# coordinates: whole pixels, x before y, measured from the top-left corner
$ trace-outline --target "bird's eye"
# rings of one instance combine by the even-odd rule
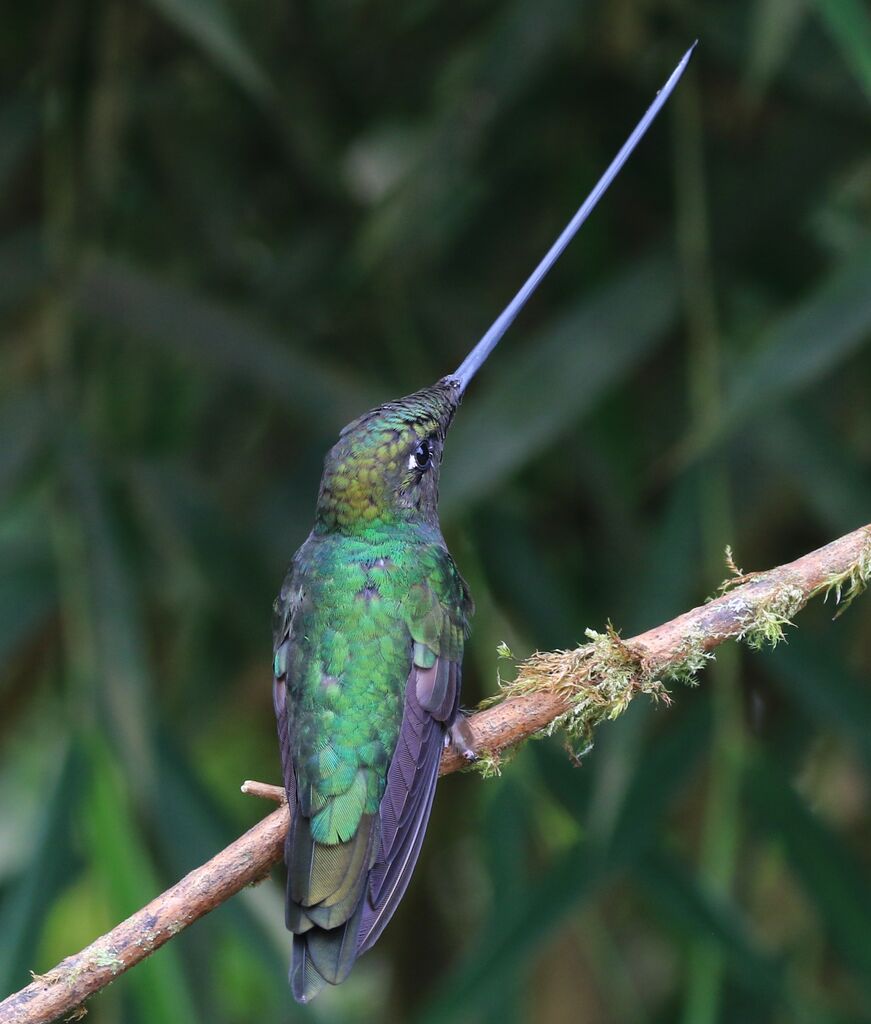
[[[411,467],[423,471],[430,467],[432,456],[432,443],[427,439],[420,442],[412,454],[410,459]]]

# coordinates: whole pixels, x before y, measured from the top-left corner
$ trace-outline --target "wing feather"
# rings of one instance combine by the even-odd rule
[[[422,670],[413,665],[407,682],[404,713],[397,748],[388,770],[386,788],[380,807],[380,841],[368,882],[356,954],[361,955],[375,943],[395,911],[410,881],[420,850],[432,808],[440,760],[448,723],[438,720],[420,704],[420,672],[438,671],[440,657],[432,669]],[[450,696],[451,707],[458,703],[459,665],[454,671],[442,673],[456,689]],[[438,709],[448,702],[445,694]],[[405,752],[414,750],[413,758]]]

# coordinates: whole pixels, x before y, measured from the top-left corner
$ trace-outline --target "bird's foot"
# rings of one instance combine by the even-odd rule
[[[473,732],[464,714],[460,711],[449,728],[446,738],[446,744],[456,753],[469,763],[476,761],[478,756],[475,750],[475,740]]]

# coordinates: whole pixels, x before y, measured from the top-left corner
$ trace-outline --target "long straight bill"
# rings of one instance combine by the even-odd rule
[[[616,156],[559,237],[511,301],[457,369],[453,377],[459,384],[461,393],[508,329],[517,315],[570,242],[615,178],[670,96],[686,68],[698,40],[688,50]]]

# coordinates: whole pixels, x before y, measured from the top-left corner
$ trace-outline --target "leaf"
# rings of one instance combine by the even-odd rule
[[[810,410],[802,409],[800,414],[783,412],[764,420],[749,438],[754,450],[765,463],[768,473],[786,475],[803,499],[803,504],[814,513],[833,535],[848,532],[867,519],[871,501],[871,481],[855,451]]]
[[[40,452],[45,440],[45,425],[47,417],[47,409],[40,393],[28,392],[0,407],[0,435],[3,439],[3,445],[0,449],[0,501],[6,497],[27,469],[31,468]]]
[[[491,890],[493,896],[488,930],[499,931],[502,920],[510,920],[514,906],[530,879],[526,861],[526,847],[529,840],[527,816],[525,812],[525,796],[520,785],[514,780],[503,778],[492,782],[493,793],[487,795],[482,831],[485,847],[483,862],[488,865]],[[489,1009],[486,1018],[497,1024],[519,1024],[525,978],[521,971],[518,976],[508,983]]]
[[[153,726],[153,697],[149,667],[147,661],[135,583],[123,556],[118,537],[118,523],[113,516],[100,468],[72,423],[68,423],[62,449],[65,469],[82,529],[85,584],[89,602],[88,627],[95,657],[99,702],[116,748],[126,760],[131,778],[142,794],[152,780],[154,768],[151,741]]]
[[[39,289],[45,285],[49,277],[49,268],[42,240],[36,227],[29,227],[0,237],[0,314],[7,314],[18,310],[36,295]]]
[[[25,93],[14,97],[5,103],[0,111],[0,194],[6,195],[8,191],[9,181],[16,172],[26,153],[37,137],[39,124],[39,107],[34,97]]]
[[[832,637],[820,636],[809,637],[799,630],[787,644],[780,645],[763,660],[764,667],[777,681],[785,697],[803,708],[816,729],[833,728],[854,743],[871,769],[871,704],[868,700],[868,681],[850,671],[844,663],[844,655],[838,643]]]
[[[516,979],[518,970],[538,951],[570,911],[575,912],[589,899],[602,880],[603,867],[585,844],[576,843],[550,864],[544,877],[529,885],[509,915],[499,923],[498,929],[477,935],[475,955],[469,958],[452,979],[443,985],[439,994],[418,1016],[419,1024],[434,1024],[462,1019],[470,1020],[485,1007],[490,1005]]]
[[[871,993],[871,945],[868,941],[868,923],[871,919],[871,893],[867,873],[856,861],[842,840],[811,810],[771,759],[761,754],[747,774],[745,792],[755,815],[759,829],[767,836],[776,836],[796,877],[803,887],[807,898],[819,914],[832,941],[856,972],[867,993]]]
[[[117,761],[103,741],[92,735],[88,747],[92,768],[92,779],[87,808],[88,843],[89,860],[94,869],[95,881],[106,895],[111,919],[117,921],[123,920],[155,897],[161,889],[142,836],[130,815],[126,789]],[[199,1018],[181,965],[179,944],[171,941],[130,972],[129,981],[144,1020],[158,1024],[175,1024],[179,1021],[196,1022]]]
[[[769,1006],[783,997],[784,972],[777,960],[757,947],[746,924],[736,906],[715,893],[706,891],[700,881],[693,877],[693,868],[673,855],[659,849],[641,859],[633,873],[633,879],[639,883],[648,897],[690,940],[714,941],[727,959],[738,983],[744,987],[763,996]],[[813,1020],[798,1005],[790,1008],[799,1020]]]
[[[694,765],[709,745],[710,727],[710,708],[705,701],[695,700],[689,706],[678,723],[672,725],[668,732],[649,741],[649,746],[639,758],[626,790],[612,829],[606,838],[606,852],[613,866],[623,867],[646,849],[655,837],[663,815],[670,801],[688,784]]]
[[[78,859],[70,843],[71,827],[79,812],[82,788],[84,763],[81,751],[73,745],[60,759],[60,769],[54,782],[47,787],[43,810],[37,831],[30,844],[25,867],[0,904],[0,934],[3,938],[3,955],[0,959],[0,994],[4,995],[29,983],[29,971],[43,967],[37,961],[37,949],[46,916],[60,893],[75,880],[79,868]]]
[[[270,94],[270,86],[264,73],[240,37],[230,18],[222,0],[150,0],[153,6],[182,32],[203,49],[228,76],[234,79],[255,98],[262,101]]]
[[[871,102],[871,15],[867,6],[859,0],[816,0],[816,6],[822,21],[829,31],[834,41],[841,51],[845,61],[856,75]]]
[[[750,34],[750,50],[747,74],[752,87],[759,97],[766,90],[791,52],[797,37],[808,15],[804,0],[756,0],[753,9],[753,30]]]
[[[867,286],[871,269],[871,246],[865,246],[835,269],[825,281],[803,302],[782,317],[769,334],[766,342],[753,357],[747,359],[726,398],[720,430],[721,434],[744,425],[755,416],[821,379],[835,367],[855,353],[867,341],[871,327],[871,289]]]
[[[33,638],[57,604],[57,588],[50,540],[46,530],[47,509],[44,495],[29,495],[6,503],[0,514],[0,666],[17,653],[20,646]],[[0,675],[0,693],[11,676],[8,672]]]
[[[455,240],[470,219],[483,194],[473,174],[475,157],[484,146],[498,116],[510,111],[515,100],[548,70],[558,48],[565,45],[566,28],[576,17],[576,6],[569,0],[540,0],[535,4],[517,0],[498,7],[479,33],[447,53],[433,91],[433,109],[415,138],[416,159],[405,161],[404,173],[371,215],[359,235],[354,261],[370,271],[377,269],[383,274],[387,261],[402,273],[417,270]]]
[[[84,277],[77,297],[80,311],[94,319],[172,353],[181,352],[194,361],[194,368],[211,368],[248,381],[293,408],[298,416],[308,415],[334,432],[341,425],[376,403],[374,392],[354,381],[347,373],[329,368],[322,363],[288,346],[284,340],[232,313],[177,286],[159,281],[141,271],[107,260],[94,266]]]
[[[162,856],[172,875],[180,877],[238,838],[239,826],[229,821],[195,775],[184,752],[166,737],[162,737],[158,752],[158,788],[161,795],[157,839]],[[279,912],[271,920],[280,930],[269,927],[260,910],[252,897],[259,896],[279,907],[283,900],[283,892],[273,884],[266,884],[255,890],[247,890],[210,915],[194,940],[206,945],[206,953],[221,931],[229,931],[240,938],[265,966],[278,994],[286,997],[286,974],[291,938],[283,927]]]
[[[675,482],[657,519],[651,523],[644,548],[642,565],[636,563],[626,566],[627,577],[635,581],[628,599],[631,603],[627,618],[619,621],[629,635],[645,630],[680,613],[698,600],[696,570],[701,561],[701,543],[699,518],[695,508],[699,485],[698,473],[689,472]]]

